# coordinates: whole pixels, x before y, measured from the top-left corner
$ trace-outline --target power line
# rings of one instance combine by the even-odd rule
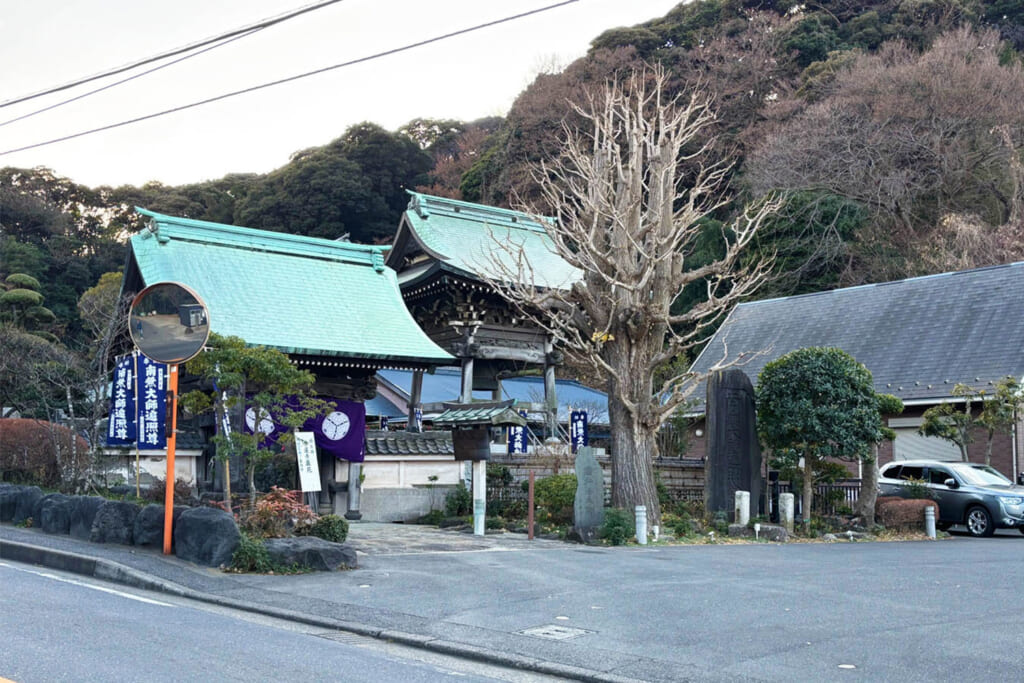
[[[459,30],[400,47],[315,70],[220,95],[184,105],[104,126],[83,131],[53,139],[0,152],[1,156],[37,148],[137,123],[260,90],[291,82],[337,69],[369,61],[399,53],[461,35],[547,11],[578,2],[580,0],[564,0],[554,4]]]
[[[193,53],[187,54],[177,59],[84,93],[79,95],[1,122],[0,127],[8,125],[74,102],[152,73],[200,55],[263,30],[263,27],[232,37]]]
[[[138,67],[192,51],[210,44],[265,28],[342,1],[343,0],[323,0],[315,4],[304,6],[290,12],[263,20],[254,24],[242,27],[193,43],[177,48],[90,76],[80,78],[68,83],[6,101],[0,103],[1,109],[15,104],[65,90],[90,82],[129,71]]]

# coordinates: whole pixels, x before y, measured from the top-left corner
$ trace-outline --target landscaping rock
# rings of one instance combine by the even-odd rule
[[[287,567],[296,566],[306,567],[318,571],[332,571],[357,568],[357,558],[355,550],[346,544],[333,543],[316,537],[302,537],[267,539],[264,544],[273,562]]]
[[[69,533],[72,537],[83,540],[89,540],[91,536],[91,529],[99,507],[107,501],[103,498],[98,496],[75,496],[71,499]]]
[[[9,522],[13,520],[15,513],[18,495],[23,487],[8,485],[0,489],[0,522]]]
[[[31,519],[35,511],[36,505],[43,496],[41,489],[35,486],[22,487],[16,495],[15,511],[11,521],[16,524],[22,524]]]
[[[225,511],[210,507],[186,509],[181,515],[174,527],[174,542],[176,555],[181,559],[207,566],[221,566],[229,563],[239,543],[240,533],[232,515]]]
[[[163,547],[164,519],[164,505],[158,504],[151,504],[143,507],[135,519],[133,531],[133,543],[138,546],[146,546]],[[172,525],[176,524],[181,515],[187,508],[183,506],[174,506],[172,518]]]
[[[119,501],[106,501],[97,509],[91,529],[89,541],[100,543],[114,543],[126,545],[132,545],[135,520],[140,511],[140,506],[134,503]]]
[[[764,540],[783,543],[788,541],[789,535],[785,527],[773,524],[761,523],[759,533],[757,537]],[[730,537],[753,538],[755,537],[754,529],[746,525],[730,524],[728,528],[728,534]]]
[[[37,507],[39,526],[44,532],[52,534],[68,534],[70,529],[71,510],[73,497],[63,494],[55,493],[44,496]]]

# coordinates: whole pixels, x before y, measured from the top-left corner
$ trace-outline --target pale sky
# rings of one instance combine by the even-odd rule
[[[586,52],[590,41],[607,28],[632,25],[666,14],[680,0],[580,0],[570,5],[391,56],[110,131],[0,157],[0,166],[45,166],[86,186],[140,184],[153,180],[175,185],[214,179],[233,172],[264,173],[285,164],[293,151],[329,143],[353,123],[370,120],[392,131],[414,117],[472,119],[505,114],[518,92],[551,63],[563,66]],[[551,4],[557,0],[344,0],[113,89],[5,126],[5,121],[107,83],[112,79],[0,109],[0,152],[159,111],[235,90],[343,62]],[[0,0],[0,103],[116,67],[308,5],[311,0]]]

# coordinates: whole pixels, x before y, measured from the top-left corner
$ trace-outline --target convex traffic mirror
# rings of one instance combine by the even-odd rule
[[[169,364],[179,364],[188,361],[200,352],[208,340],[210,328],[207,308],[198,295],[182,284],[171,282],[164,282],[145,287],[134,299],[129,310],[129,333],[135,345],[142,353],[153,361]]]

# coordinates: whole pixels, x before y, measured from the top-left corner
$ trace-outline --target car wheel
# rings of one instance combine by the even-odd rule
[[[976,537],[985,537],[992,536],[994,532],[994,527],[991,515],[984,507],[976,506],[969,509],[966,516],[965,524],[970,534]]]

